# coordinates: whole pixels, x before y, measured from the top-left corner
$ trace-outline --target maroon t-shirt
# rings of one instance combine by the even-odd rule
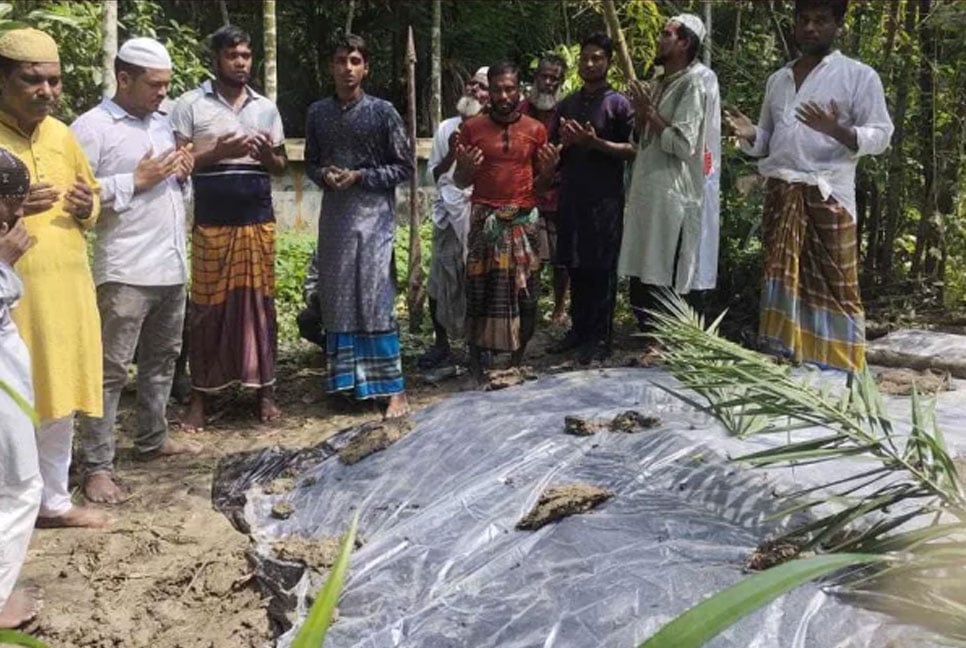
[[[481,150],[484,158],[473,179],[472,203],[495,207],[516,206],[522,209],[532,209],[537,201],[533,187],[536,152],[548,142],[547,130],[539,121],[524,115],[511,124],[500,124],[485,114],[470,119],[464,123],[460,133],[460,142],[467,147],[475,146]]]

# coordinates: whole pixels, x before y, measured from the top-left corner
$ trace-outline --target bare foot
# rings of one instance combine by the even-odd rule
[[[64,514],[53,517],[37,517],[36,527],[41,528],[104,528],[113,524],[114,520],[110,515],[103,511],[83,506],[74,506]]]
[[[189,433],[198,432],[204,429],[205,420],[204,405],[204,396],[199,392],[196,391],[192,393],[191,401],[187,412],[181,421],[181,429]]]
[[[202,444],[194,441],[187,440],[179,441],[168,437],[162,446],[156,452],[156,456],[170,456],[188,454],[198,454],[202,452],[203,448]]]
[[[402,418],[411,412],[405,392],[393,395],[389,399],[388,405],[384,415],[384,419]]]
[[[262,423],[268,423],[277,420],[282,416],[282,412],[272,396],[260,396],[259,401],[259,418]]]
[[[104,471],[91,473],[87,475],[84,481],[83,490],[85,497],[89,502],[112,504],[119,504],[125,501],[129,498],[130,494],[115,481],[111,473]]]
[[[0,629],[15,629],[30,621],[36,617],[43,605],[43,591],[37,587],[22,587],[14,590],[7,599],[0,613]]]

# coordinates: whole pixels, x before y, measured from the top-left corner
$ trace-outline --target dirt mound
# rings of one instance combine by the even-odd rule
[[[362,429],[339,453],[339,458],[344,464],[352,465],[373,454],[384,450],[403,437],[412,429],[413,425],[408,419],[396,419],[373,424],[364,425]]]
[[[536,505],[517,525],[517,529],[524,530],[536,530],[552,522],[575,514],[587,512],[613,496],[612,492],[602,488],[591,485],[578,483],[574,484],[549,487],[541,495]]]
[[[273,551],[278,559],[286,561],[302,563],[307,567],[320,571],[328,569],[334,564],[339,551],[340,539],[336,537],[308,538],[291,537],[277,541],[272,544]]]

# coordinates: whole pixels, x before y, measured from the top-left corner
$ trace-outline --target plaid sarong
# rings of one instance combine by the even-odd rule
[[[399,335],[396,331],[379,333],[326,333],[327,373],[326,388],[327,392],[351,391],[356,400],[390,396],[404,392]]]
[[[534,309],[538,294],[537,272],[541,264],[537,254],[538,236],[535,211],[509,207],[496,208],[484,205],[473,205],[468,239],[467,276],[467,313],[465,327],[467,340],[471,345],[495,351],[515,351],[521,346],[520,323],[521,307]]]
[[[195,225],[192,235],[192,281],[190,295],[189,352],[192,386],[200,391],[215,391],[234,384],[258,388],[272,385],[275,381],[276,341],[275,282],[274,266],[275,254],[275,223],[256,223],[236,226]]]
[[[824,200],[817,187],[771,179],[767,185],[763,224],[765,255],[759,336],[764,348],[800,362],[849,371],[858,371],[865,365],[865,320],[859,292],[857,228],[851,215],[833,199]]]

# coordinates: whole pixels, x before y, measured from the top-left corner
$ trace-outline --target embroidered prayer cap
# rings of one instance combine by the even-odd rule
[[[684,26],[695,34],[698,38],[699,42],[703,42],[707,33],[703,21],[696,14],[684,13],[673,17],[668,21],[671,23],[677,23]]]
[[[0,55],[8,59],[21,62],[40,63],[59,63],[59,57],[58,46],[52,37],[43,31],[31,28],[9,30],[0,37]]]
[[[168,70],[172,70],[172,61],[166,47],[156,40],[146,37],[136,37],[125,42],[118,51],[117,58],[127,63],[144,68]]]
[[[12,198],[23,200],[27,195],[30,184],[29,172],[24,162],[4,148],[0,148],[0,199],[7,199]]]
[[[481,83],[486,84],[488,83],[488,73],[489,67],[485,66],[478,69],[474,75],[472,79]]]

